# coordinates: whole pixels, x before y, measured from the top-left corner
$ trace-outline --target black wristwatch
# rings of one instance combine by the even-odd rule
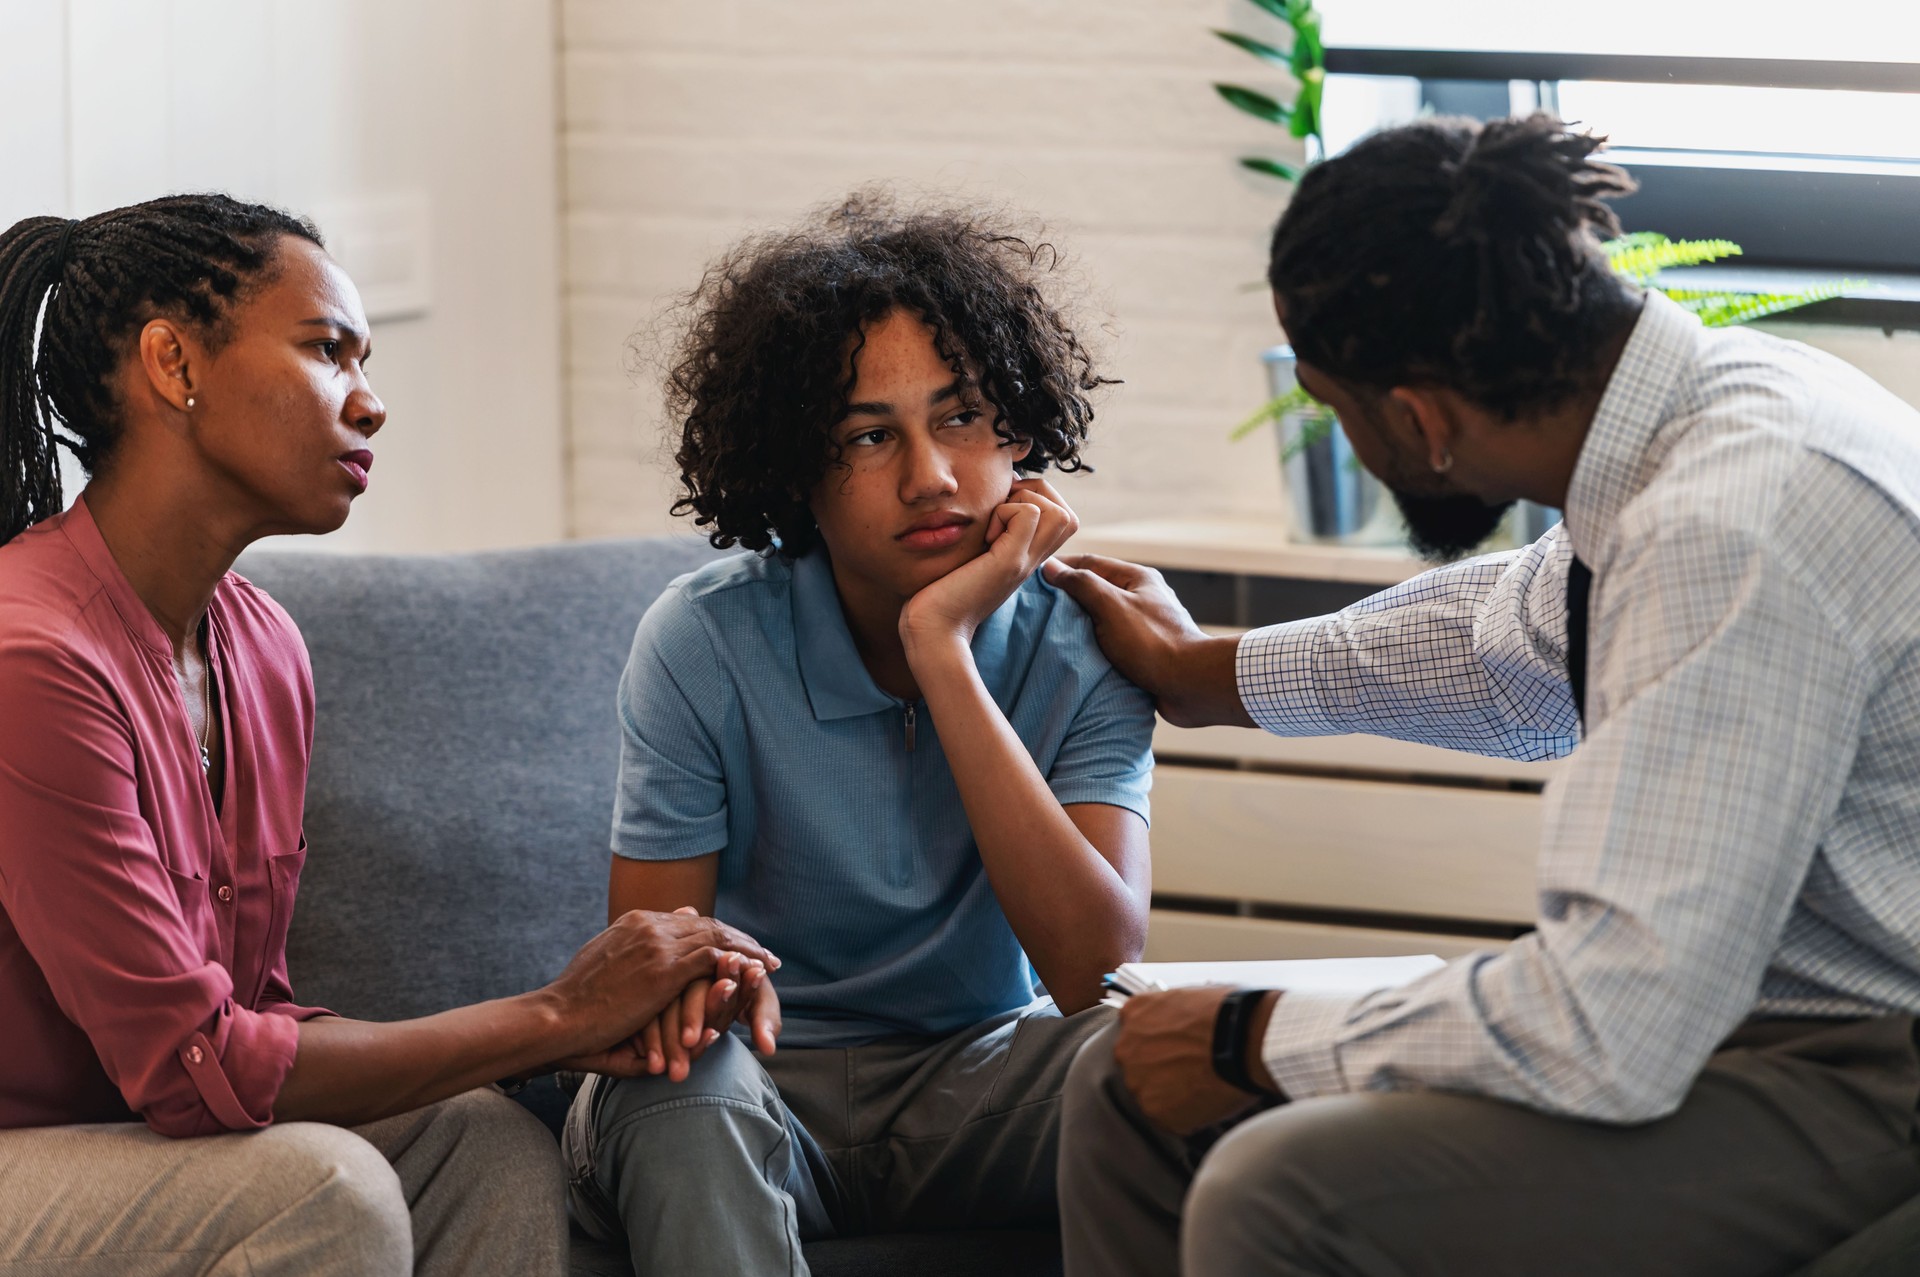
[[[1252,1022],[1268,989],[1237,989],[1228,993],[1221,1003],[1216,1016],[1212,1044],[1212,1064],[1217,1075],[1235,1087],[1255,1095],[1267,1096],[1272,1093],[1254,1081],[1247,1067],[1247,1048]]]

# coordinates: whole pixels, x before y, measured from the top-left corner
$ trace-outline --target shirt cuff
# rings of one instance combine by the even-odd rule
[[[234,1006],[216,1017],[210,1033],[194,1033],[177,1054],[210,1117],[224,1130],[246,1130],[267,1126],[272,1120],[274,1103],[294,1062],[299,1032],[296,1021],[286,1016],[260,1013]]]
[[[1277,1001],[1262,1042],[1261,1058],[1277,1087],[1289,1100],[1346,1092],[1349,1088],[1339,1065],[1335,1041],[1359,998],[1349,995],[1285,992]]]
[[[1274,734],[1290,736],[1333,735],[1347,730],[1326,717],[1315,678],[1315,660],[1323,619],[1315,618],[1251,631],[1243,636],[1236,650],[1236,687],[1243,705],[1258,726]]]

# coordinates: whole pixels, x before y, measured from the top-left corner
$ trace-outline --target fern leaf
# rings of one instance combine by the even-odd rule
[[[1740,245],[1723,239],[1671,241],[1655,236],[1646,241],[1608,249],[1609,262],[1615,271],[1645,285],[1666,268],[1695,265],[1741,254]]]
[[[1637,231],[1628,233],[1604,242],[1601,246],[1610,260],[1628,249],[1649,247],[1669,242],[1666,236],[1657,232],[1647,231]]]
[[[1690,307],[1705,327],[1728,327],[1783,313],[1841,296],[1860,285],[1860,280],[1822,281],[1794,292],[1734,294],[1702,300]]]
[[[1277,424],[1291,414],[1310,408],[1322,408],[1321,404],[1297,384],[1285,393],[1270,400],[1233,428],[1229,439],[1236,441],[1243,439],[1269,424]]]

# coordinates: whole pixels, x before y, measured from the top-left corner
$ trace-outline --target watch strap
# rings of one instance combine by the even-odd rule
[[[1269,990],[1259,989],[1235,989],[1227,994],[1221,1003],[1216,1016],[1212,1046],[1212,1062],[1216,1074],[1231,1085],[1255,1095],[1269,1095],[1268,1091],[1253,1080],[1246,1062],[1248,1040],[1251,1025],[1261,1001]]]

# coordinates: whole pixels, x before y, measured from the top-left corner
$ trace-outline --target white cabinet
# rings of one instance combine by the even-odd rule
[[[1540,817],[1539,796],[1442,786],[1203,769],[1163,763],[1156,767],[1154,793],[1154,887],[1156,894],[1263,902],[1357,915],[1378,914],[1525,925],[1533,915],[1533,867]]]

